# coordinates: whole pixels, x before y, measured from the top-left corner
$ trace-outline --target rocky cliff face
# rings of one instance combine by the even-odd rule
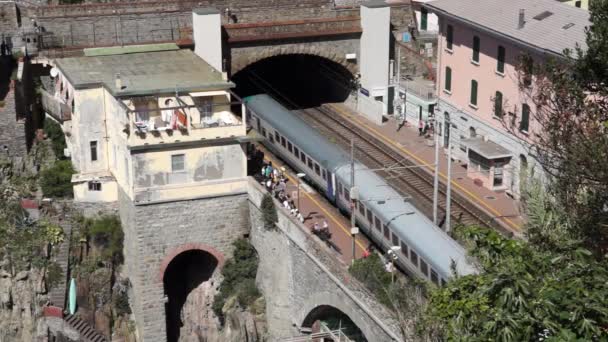
[[[0,342],[19,341],[34,341],[36,338],[36,318],[40,316],[42,304],[46,302],[47,298],[43,273],[36,269],[32,269],[19,272],[13,276],[9,271],[4,268],[9,264],[6,260],[2,262],[0,270]]]

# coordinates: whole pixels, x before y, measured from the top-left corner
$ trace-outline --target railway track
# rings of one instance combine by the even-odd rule
[[[322,107],[300,110],[301,116],[305,121],[325,135],[332,141],[349,151],[351,137],[355,142],[355,157],[366,166],[373,169],[385,168],[389,170],[378,171],[379,175],[385,178],[387,182],[403,195],[411,197],[411,202],[428,217],[432,219],[433,191],[433,175],[419,167],[414,167],[414,163],[372,135],[353,124],[334,111],[322,105]],[[451,221],[453,226],[460,223],[466,225],[479,225],[495,229],[507,235],[512,234],[491,216],[470,202],[456,191],[452,190],[451,213]],[[444,217],[446,204],[445,198],[446,186],[441,181],[439,188],[438,215],[440,219]],[[396,169],[390,170],[391,166]]]

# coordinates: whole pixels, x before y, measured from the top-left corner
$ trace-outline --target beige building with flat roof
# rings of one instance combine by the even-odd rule
[[[55,93],[49,95],[62,105],[59,119],[65,133],[70,157],[77,172],[72,179],[75,200],[85,202],[117,202],[119,188],[136,204],[171,201],[246,191],[246,157],[241,142],[246,133],[246,123],[242,104],[230,90],[235,85],[226,80],[222,74],[190,50],[181,50],[171,44],[144,47],[119,47],[87,50],[84,57],[57,59],[54,74]]]

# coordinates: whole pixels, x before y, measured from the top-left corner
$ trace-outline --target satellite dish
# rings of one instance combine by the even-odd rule
[[[59,73],[57,69],[56,68],[52,68],[50,71],[51,78],[52,76],[53,78],[57,76]]]

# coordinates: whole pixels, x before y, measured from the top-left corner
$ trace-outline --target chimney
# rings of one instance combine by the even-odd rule
[[[519,12],[519,18],[518,25],[518,29],[522,29],[525,25],[525,9],[520,9]]]
[[[119,72],[115,76],[115,86],[117,90],[121,90],[122,88],[122,83]]]

